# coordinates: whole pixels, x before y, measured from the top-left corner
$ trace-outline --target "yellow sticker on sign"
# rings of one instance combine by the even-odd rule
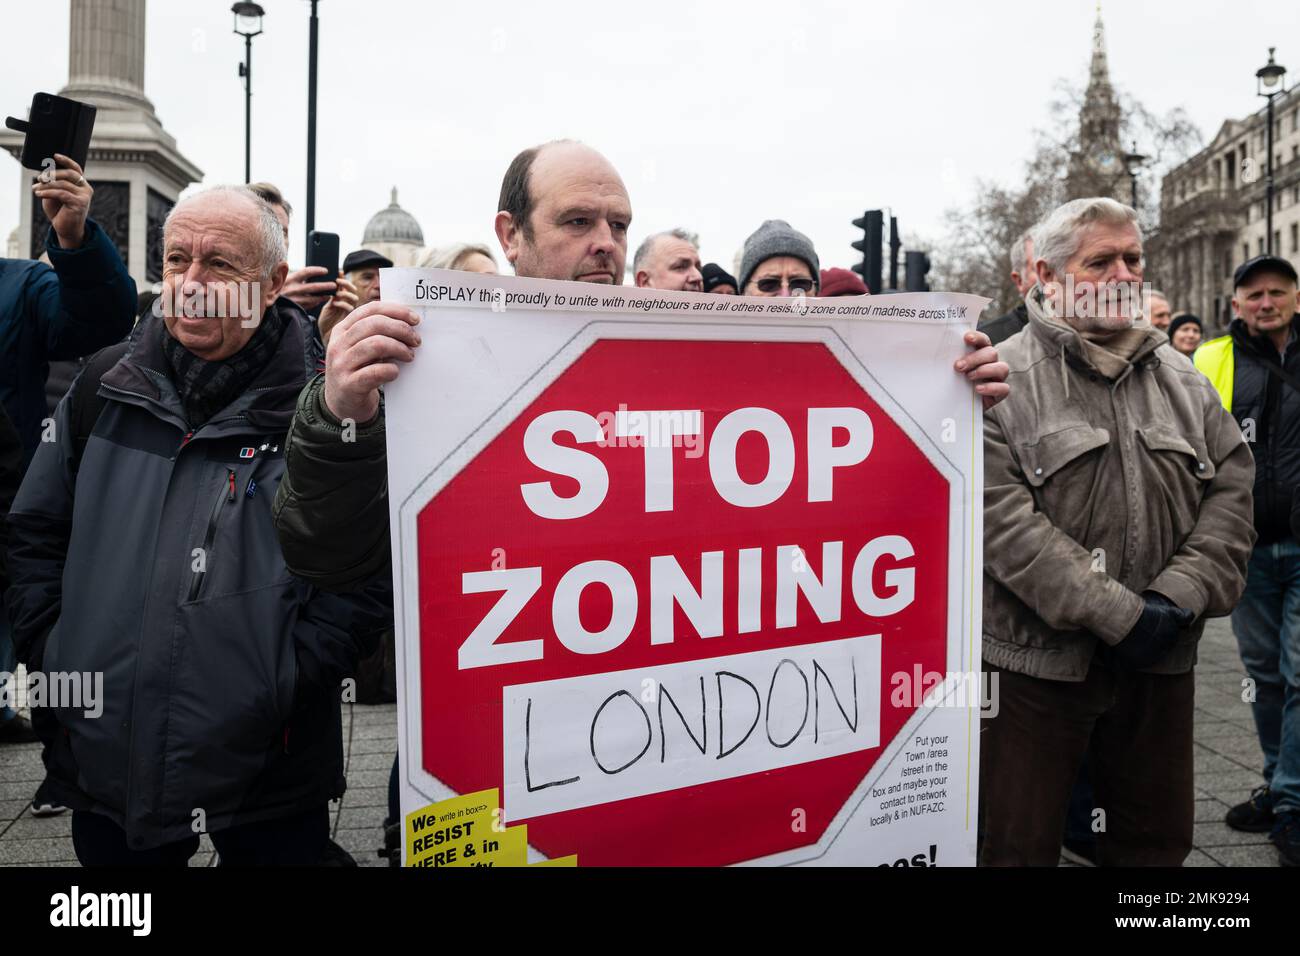
[[[502,825],[498,789],[494,788],[439,801],[407,815],[405,821],[406,865],[414,867],[498,867],[527,865],[527,825],[508,827]],[[550,865],[576,865],[576,856],[543,862]]]

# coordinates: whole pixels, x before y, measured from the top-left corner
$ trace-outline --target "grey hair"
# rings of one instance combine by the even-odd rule
[[[1057,275],[1063,273],[1066,264],[1078,250],[1081,243],[1083,228],[1094,223],[1117,225],[1131,224],[1137,229],[1139,242],[1143,239],[1135,210],[1113,199],[1105,197],[1093,197],[1076,199],[1061,205],[1046,217],[1034,230],[1036,260],[1044,260]]]
[[[1159,290],[1154,289],[1150,289],[1148,293],[1148,298],[1160,298],[1166,301],[1167,305],[1169,302],[1169,298],[1166,294]]]
[[[163,234],[165,238],[174,216],[185,204],[200,197],[218,193],[227,193],[243,197],[253,204],[257,211],[259,223],[258,238],[260,265],[260,277],[264,280],[269,280],[277,267],[288,259],[283,229],[270,204],[254,191],[243,185],[217,185],[185,198],[172,207],[163,223]]]
[[[699,245],[698,235],[681,227],[648,235],[638,248],[633,258],[633,274],[639,271],[645,259],[649,257],[658,241],[663,238],[674,238],[682,240],[688,243],[698,251]]]
[[[496,259],[487,245],[480,243],[456,243],[445,247],[433,248],[426,251],[418,262],[418,267],[458,270],[469,255],[477,253],[486,256],[497,267]]]
[[[1011,267],[1011,271],[1022,274],[1028,260],[1028,247],[1031,243],[1037,251],[1036,227],[1031,227],[1023,232],[1013,243],[1009,252],[1009,259]]]

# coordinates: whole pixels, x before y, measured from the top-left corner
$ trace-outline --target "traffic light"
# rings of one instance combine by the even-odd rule
[[[897,217],[890,215],[890,235],[889,239],[890,249],[889,286],[890,290],[896,290],[898,286],[898,254],[901,248]]]
[[[927,253],[916,251],[906,251],[905,256],[905,290],[909,292],[922,292],[931,291],[926,277],[932,265]]]
[[[862,262],[851,267],[853,271],[861,275],[871,294],[879,294],[882,287],[882,273],[883,261],[882,248],[883,214],[881,210],[868,210],[863,217],[851,221],[854,226],[863,229],[864,239],[852,242],[852,247],[863,254]]]

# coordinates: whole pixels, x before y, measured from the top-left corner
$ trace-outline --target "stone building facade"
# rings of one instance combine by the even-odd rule
[[[1162,181],[1160,234],[1166,250],[1163,283],[1174,311],[1189,311],[1203,318],[1208,330],[1224,328],[1231,319],[1232,273],[1241,262],[1266,251],[1266,225],[1267,107],[1245,118],[1225,121],[1209,145],[1166,174]],[[1294,88],[1274,99],[1274,144],[1273,253],[1300,264],[1300,88]]]

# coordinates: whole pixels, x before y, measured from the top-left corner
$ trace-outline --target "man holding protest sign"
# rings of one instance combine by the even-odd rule
[[[387,565],[389,559],[384,430],[380,388],[398,377],[402,364],[412,361],[420,342],[417,314],[407,308],[379,302],[364,304],[339,323],[328,347],[325,374],[316,378],[301,395],[289,439],[289,470],[277,493],[275,516],[286,559],[294,571],[321,587],[348,589],[362,584]],[[505,255],[519,277],[570,280],[619,286],[623,283],[632,205],[620,176],[606,158],[589,146],[571,141],[558,141],[523,150],[511,163],[504,176],[495,227]],[[983,333],[972,331],[964,339],[975,350],[957,359],[954,368],[972,382],[987,409],[1008,395],[1007,369]],[[754,260],[751,272],[766,260]]]
[[[379,388],[397,378],[402,363],[411,361],[420,343],[417,314],[404,307],[378,302],[364,305],[339,324],[328,346],[325,376],[318,376],[302,394],[286,448],[288,472],[276,495],[275,520],[286,559],[296,572],[321,587],[347,590],[359,587],[387,568],[390,556],[384,416]],[[504,177],[495,227],[505,255],[519,276],[620,286],[623,281],[632,206],[618,172],[601,154],[583,144],[561,141],[525,150],[513,160]],[[1006,370],[984,335],[970,331],[964,341],[976,349],[955,363],[974,385],[986,408],[1007,396]]]

